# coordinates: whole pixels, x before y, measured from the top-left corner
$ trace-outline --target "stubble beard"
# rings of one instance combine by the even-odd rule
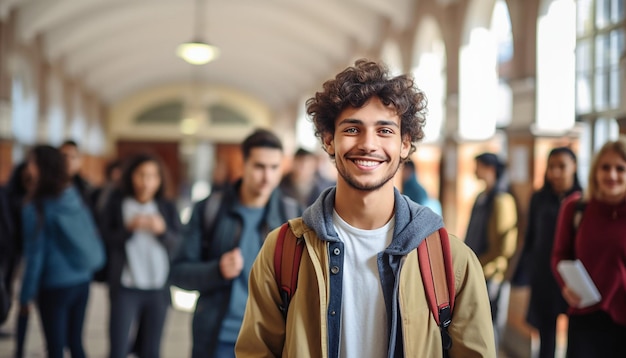
[[[342,168],[337,167],[337,172],[350,187],[359,191],[370,192],[378,190],[381,188],[391,180],[392,180],[395,175],[401,166],[399,161],[398,164],[395,171],[394,171],[385,177],[380,181],[376,183],[370,184],[361,184],[345,170],[345,166],[340,167]]]

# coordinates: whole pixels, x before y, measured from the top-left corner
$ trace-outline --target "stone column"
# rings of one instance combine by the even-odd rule
[[[13,167],[12,152],[13,147],[12,132],[12,112],[11,99],[12,77],[9,71],[8,62],[13,42],[14,25],[15,16],[11,16],[0,22],[0,184],[7,182]]]

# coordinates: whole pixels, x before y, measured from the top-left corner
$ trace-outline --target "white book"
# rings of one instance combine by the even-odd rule
[[[598,290],[581,261],[577,259],[578,260],[562,260],[557,265],[557,269],[568,287],[574,291],[582,299],[578,307],[579,308],[584,308],[600,302],[601,296]]]

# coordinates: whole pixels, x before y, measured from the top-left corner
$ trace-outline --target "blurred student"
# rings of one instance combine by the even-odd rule
[[[76,142],[72,140],[66,140],[59,148],[67,163],[67,169],[71,182],[76,188],[89,208],[93,211],[93,194],[94,188],[80,173],[83,164],[82,155]]]
[[[13,282],[10,273],[12,269],[15,251],[13,239],[13,235],[14,229],[10,214],[10,207],[8,201],[8,196],[4,187],[0,187],[0,326],[4,323],[8,317],[12,301],[11,287]],[[0,338],[5,336],[4,332],[0,332]]]
[[[283,153],[282,143],[275,133],[259,128],[242,141],[243,165],[243,175],[239,180],[219,190],[212,191],[209,197],[195,204],[180,250],[176,257],[172,270],[172,283],[184,289],[199,291],[200,295],[197,302],[192,325],[193,341],[192,358],[226,358],[235,356],[234,348],[241,325],[248,295],[248,278],[251,266],[259,251],[268,232],[289,219],[301,215],[301,209],[294,199],[283,195],[277,188],[281,180]]]
[[[105,165],[105,182],[93,191],[91,200],[94,204],[94,209],[97,218],[102,213],[110,197],[120,186],[120,181],[123,171],[122,161],[119,159],[114,159]]]
[[[1,291],[5,298],[5,303],[0,303],[0,325],[7,319],[13,299],[13,286],[18,266],[20,262],[23,248],[22,227],[22,208],[27,194],[32,184],[30,177],[27,170],[27,162],[23,161],[14,167],[9,179],[2,189],[1,205],[0,212],[0,240],[1,244],[0,251],[0,267],[3,280]],[[6,332],[0,332],[1,337]],[[2,315],[3,307],[5,312]]]
[[[522,275],[528,276],[531,292],[527,315],[527,321],[538,330],[540,339],[539,350],[539,358],[555,357],[556,339],[556,324],[558,315],[566,312],[568,306],[561,294],[561,290],[554,277],[551,273],[551,259],[559,209],[564,198],[574,193],[582,191],[577,174],[577,158],[573,151],[566,147],[558,147],[551,150],[548,156],[543,186],[532,195],[529,206],[528,219],[523,250],[520,259],[518,269]]]
[[[440,215],[442,214],[442,210],[441,205],[438,200],[429,196],[425,188],[420,183],[417,176],[415,164],[410,159],[404,163],[402,170],[402,193],[418,204],[423,205],[428,207],[436,213]]]
[[[569,305],[568,313],[569,317],[567,358],[586,357],[626,357],[626,256],[626,139],[622,138],[604,144],[594,157],[589,174],[588,187],[582,196],[578,191],[565,199],[559,213],[551,262],[552,270],[566,300]],[[601,296],[600,302],[586,307],[580,307],[581,298],[563,279],[557,269],[557,265],[561,260],[580,260],[597,288]]]
[[[508,190],[508,185],[505,174],[506,165],[496,154],[487,152],[475,157],[476,168],[475,172],[477,179],[483,181],[485,186],[483,191],[478,195],[472,209],[465,239],[465,243],[475,252],[482,266],[487,282],[497,345],[503,332],[507,316],[510,286],[505,277],[509,265],[509,261],[515,252],[517,244],[517,213],[515,200]]]
[[[68,347],[73,358],[86,357],[82,342],[82,332],[89,291],[89,285],[94,271],[101,267],[104,262],[104,251],[93,219],[76,188],[70,184],[65,160],[59,151],[54,147],[39,145],[30,152],[27,163],[27,169],[33,181],[33,187],[27,198],[27,203],[23,209],[24,260],[25,264],[20,295],[21,315],[27,315],[34,300],[37,304],[46,341],[48,358],[64,358],[64,348]]]
[[[121,177],[121,190],[112,194],[107,203],[102,222],[102,232],[110,255],[108,264],[109,270],[107,277],[109,286],[110,304],[109,336],[110,340],[109,358],[127,357],[133,347],[135,340],[139,341],[137,348],[141,357],[159,357],[162,334],[170,301],[168,280],[170,269],[170,258],[177,246],[181,227],[177,210],[173,202],[164,197],[164,170],[160,160],[150,155],[140,154],[131,158]]]
[[[325,178],[320,174],[319,167],[319,160],[315,153],[300,148],[295,152],[291,170],[281,181],[280,187],[284,194],[297,200],[302,207],[307,207],[313,203],[323,190],[333,185],[333,182]]]

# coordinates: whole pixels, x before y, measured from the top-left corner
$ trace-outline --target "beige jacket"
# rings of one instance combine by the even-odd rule
[[[328,254],[325,242],[317,238],[316,234],[299,219],[293,219],[290,223],[295,235],[304,238],[306,246],[302,256],[297,289],[291,301],[286,323],[278,307],[281,301],[274,277],[273,259],[278,230],[274,230],[268,237],[251,270],[249,285],[249,297],[243,323],[236,346],[236,357],[328,357],[327,326],[326,320],[329,291],[328,282],[329,273]],[[496,357],[489,302],[481,266],[473,252],[461,241],[455,237],[450,237],[451,251],[456,280],[456,298],[452,322],[449,331],[453,342],[450,357]],[[415,250],[406,257],[400,276],[399,299],[402,321],[405,357],[442,357],[442,348],[440,331],[428,307]]]
[[[500,193],[494,199],[494,203],[493,210],[488,222],[487,236],[489,244],[489,250],[478,257],[483,268],[486,279],[493,279],[497,282],[503,281],[509,269],[509,261],[514,254],[517,248],[518,231],[517,224],[517,212],[515,200],[511,194],[507,193]]]

